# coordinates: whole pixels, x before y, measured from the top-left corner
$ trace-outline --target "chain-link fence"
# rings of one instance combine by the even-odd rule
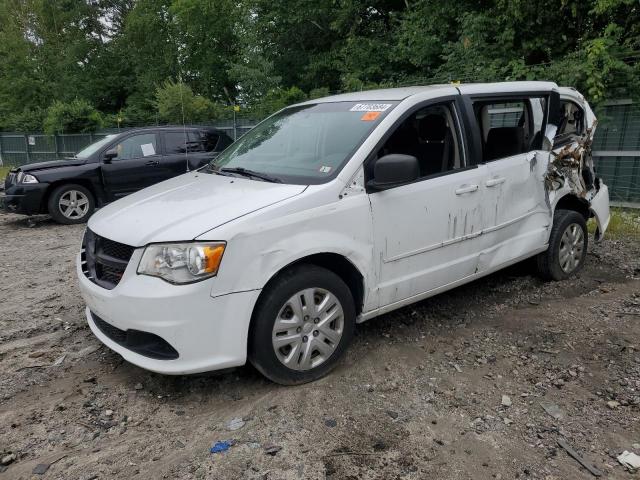
[[[109,134],[125,131],[126,129],[108,129],[95,133],[47,135],[40,133],[0,133],[0,166],[15,166],[25,164],[59,159],[72,156],[87,146]],[[238,138],[251,129],[258,122],[255,120],[242,118],[235,120],[219,121],[205,126],[214,127],[225,132],[233,139]]]
[[[620,100],[607,103],[599,114],[597,127],[593,145],[593,154],[598,176],[602,177],[609,189],[612,202],[640,204],[640,105],[633,103],[629,100]]]
[[[599,121],[593,145],[593,153],[597,171],[609,188],[612,202],[640,205],[640,105],[629,100],[616,100],[607,102],[599,113]],[[40,134],[0,133],[0,165],[10,166],[57,159],[72,156],[86,146],[110,133],[117,132],[117,129],[88,134],[46,135]],[[256,124],[257,120],[241,118],[235,120],[221,121],[209,125],[225,131],[231,138],[238,138],[249,130]]]

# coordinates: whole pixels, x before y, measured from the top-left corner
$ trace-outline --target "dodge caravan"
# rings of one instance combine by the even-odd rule
[[[513,82],[489,84],[439,85],[358,92],[317,99],[288,107],[269,117],[202,168],[155,185],[107,205],[90,218],[76,265],[89,326],[99,339],[134,365],[165,374],[185,374],[239,366],[249,361],[269,379],[282,384],[298,384],[318,379],[334,368],[350,343],[356,324],[471,281],[533,256],[543,277],[559,281],[577,273],[586,261],[588,219],[595,218],[595,241],[601,240],[609,221],[608,189],[594,170],[590,147],[597,121],[587,102],[577,91],[548,82]]]

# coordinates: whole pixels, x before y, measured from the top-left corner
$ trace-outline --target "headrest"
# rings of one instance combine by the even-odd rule
[[[437,141],[441,142],[445,140],[448,128],[445,118],[440,115],[430,114],[418,121],[418,133],[422,141]]]
[[[489,130],[486,143],[494,145],[501,143],[512,146],[517,145],[522,145],[524,137],[524,129],[520,127],[497,127]]]
[[[486,143],[486,156],[490,159],[500,158],[522,153],[524,146],[524,129],[520,127],[497,127],[489,130]]]

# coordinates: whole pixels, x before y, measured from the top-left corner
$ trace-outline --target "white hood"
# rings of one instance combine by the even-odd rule
[[[132,246],[143,246],[149,243],[192,240],[203,233],[242,216],[302,193],[307,186],[301,185],[289,185],[250,180],[249,179],[198,172],[188,173],[139,191],[102,208],[90,218],[88,226],[91,230],[101,236]]]

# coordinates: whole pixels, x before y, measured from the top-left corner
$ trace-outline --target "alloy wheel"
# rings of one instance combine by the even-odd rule
[[[272,344],[278,360],[287,367],[294,370],[309,370],[320,365],[329,359],[339,344],[344,330],[344,312],[341,304],[334,294],[324,289],[318,288],[309,288],[297,292],[286,301],[280,310],[275,321],[272,333]]]
[[[559,253],[559,262],[562,269],[565,273],[572,273],[581,263],[584,246],[584,234],[582,228],[576,223],[571,223],[565,230],[561,239]]]
[[[61,195],[58,204],[60,212],[67,218],[74,220],[84,217],[87,213],[89,208],[89,199],[83,192],[76,190],[68,190]]]

